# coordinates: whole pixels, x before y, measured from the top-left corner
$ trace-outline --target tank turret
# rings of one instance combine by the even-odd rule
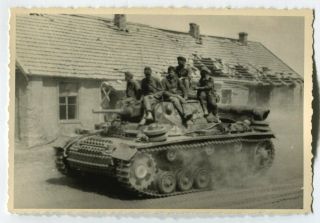
[[[111,114],[117,114],[120,118],[121,120],[135,123],[140,121],[143,115],[143,110],[141,102],[139,101],[134,100],[130,99],[125,99],[119,101],[114,109],[109,109],[93,110],[91,111],[95,114],[106,114],[104,115]],[[109,120],[110,122],[110,117]]]

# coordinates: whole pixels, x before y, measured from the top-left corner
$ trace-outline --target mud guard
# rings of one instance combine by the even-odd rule
[[[67,147],[70,142],[73,141],[74,138],[68,137],[70,138],[65,137],[61,137],[57,139],[54,143],[53,148],[63,148]]]
[[[128,145],[124,143],[120,143],[116,145],[114,150],[113,151],[111,155],[112,157],[113,158],[121,160],[128,161],[136,154],[137,150],[136,148],[133,148]]]

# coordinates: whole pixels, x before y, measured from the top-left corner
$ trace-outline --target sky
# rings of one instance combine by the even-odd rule
[[[166,29],[188,32],[190,22],[197,23],[200,27],[200,33],[204,35],[209,35],[233,38],[238,38],[238,32],[248,32],[248,40],[260,42],[303,77],[304,54],[304,21],[303,17],[265,16],[229,16],[207,15],[202,15],[198,16],[194,15],[189,16],[187,15],[129,15],[127,17],[127,21],[140,23]],[[112,18],[112,15],[106,17]]]

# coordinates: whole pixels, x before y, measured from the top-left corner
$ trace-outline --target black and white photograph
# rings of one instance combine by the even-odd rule
[[[10,35],[11,72],[10,125],[12,135],[10,147],[11,167],[10,199],[9,206],[13,212],[21,210],[87,210],[211,210],[234,210],[244,214],[246,210],[273,211],[281,210],[285,213],[305,213],[311,210],[311,71],[312,10],[242,10],[195,12],[191,10],[182,13],[178,10],[165,13],[147,9],[138,12],[127,10],[102,11],[91,9],[87,12],[75,9],[64,10],[12,9]]]

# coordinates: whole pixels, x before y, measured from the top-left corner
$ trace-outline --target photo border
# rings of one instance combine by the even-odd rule
[[[138,214],[171,213],[175,214],[183,213],[192,214],[196,213],[217,214],[303,214],[311,212],[312,196],[312,176],[313,174],[311,161],[313,156],[311,146],[312,139],[311,128],[312,109],[311,104],[313,99],[312,92],[312,73],[313,69],[312,65],[313,45],[313,10],[309,9],[257,9],[253,8],[237,9],[216,9],[212,8],[208,9],[174,8],[11,8],[10,13],[10,62],[9,67],[10,71],[9,80],[9,120],[8,124],[9,128],[9,195],[8,208],[11,213],[40,214],[98,214],[131,213]],[[16,50],[15,46],[16,38],[15,28],[16,26],[15,20],[17,15],[35,13],[58,14],[62,13],[69,14],[127,14],[170,15],[213,15],[258,16],[297,16],[304,17],[304,68],[303,123],[303,161],[304,165],[303,178],[303,209],[41,209],[18,209],[14,208],[14,130],[15,122],[14,118],[15,110],[15,72]]]

